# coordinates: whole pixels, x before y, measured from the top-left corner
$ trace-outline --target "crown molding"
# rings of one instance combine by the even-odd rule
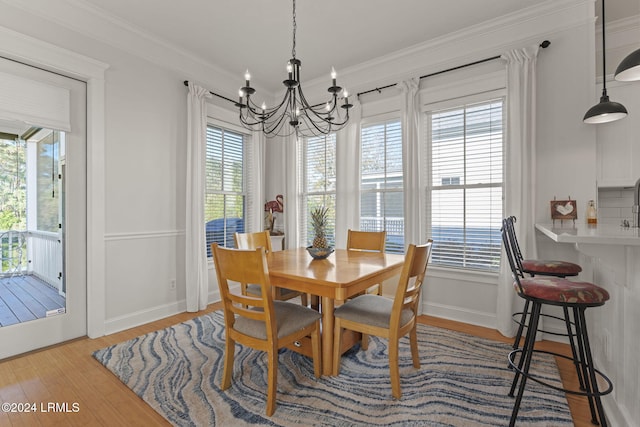
[[[215,83],[216,87],[210,87],[225,96],[232,98],[237,97],[237,91],[230,92],[228,88],[237,88],[238,76],[227,71],[219,66],[188,52],[165,40],[155,37],[108,13],[82,0],[59,0],[55,2],[48,0],[0,0],[2,2],[18,9],[52,22],[65,28],[126,52],[184,76],[184,79],[194,79],[198,76],[212,76],[201,83],[206,86],[211,86]],[[269,94],[265,89],[255,86],[259,90]]]
[[[594,25],[594,0],[550,0],[541,4],[533,6],[436,38],[354,66],[341,69],[342,86],[350,88],[350,92],[358,92],[397,82],[407,78],[423,75],[493,56],[500,55],[510,49],[542,41],[547,38],[551,40],[553,35],[579,26]],[[310,94],[322,93],[322,79],[307,82],[306,88]]]

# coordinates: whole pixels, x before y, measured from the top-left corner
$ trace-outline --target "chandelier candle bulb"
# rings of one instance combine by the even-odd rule
[[[335,88],[336,84],[336,80],[337,74],[334,68],[332,66],[331,76],[332,80],[332,84]]]

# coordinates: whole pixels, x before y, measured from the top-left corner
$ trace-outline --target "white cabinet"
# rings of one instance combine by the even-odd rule
[[[640,176],[640,83],[629,83],[611,82],[607,89],[611,101],[619,102],[625,106],[629,113],[627,117],[619,121],[596,125],[597,145],[597,175],[598,187],[602,188],[609,187],[632,187]]]

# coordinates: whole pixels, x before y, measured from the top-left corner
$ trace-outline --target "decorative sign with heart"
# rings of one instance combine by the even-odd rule
[[[577,220],[576,200],[553,200],[550,202],[551,212],[551,216],[552,220]]]

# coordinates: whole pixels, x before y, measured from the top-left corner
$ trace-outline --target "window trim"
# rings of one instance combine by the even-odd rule
[[[335,208],[333,213],[334,229],[334,235],[327,240],[335,242],[336,225],[338,201],[338,132],[333,132],[326,135],[300,138],[299,142],[300,146],[298,163],[300,171],[299,178],[299,187],[300,191],[299,206],[299,221],[298,226],[299,228],[298,245],[306,246],[309,240],[308,229],[308,223],[307,204],[309,196],[314,196],[333,197]],[[307,152],[308,140],[314,138],[323,138],[325,145],[325,161],[326,159],[326,148],[327,140],[333,135],[335,146],[334,158],[335,160],[335,181],[333,191],[326,191],[326,172],[325,175],[325,182],[324,191],[318,192],[308,192],[305,184],[307,181]],[[326,161],[325,163],[325,173],[326,171]]]
[[[464,107],[471,104],[485,103],[495,99],[502,99],[502,120],[503,124],[502,133],[502,162],[503,178],[500,184],[480,184],[450,185],[450,189],[490,188],[501,187],[503,191],[502,202],[502,211],[504,215],[504,190],[505,182],[507,135],[508,126],[507,117],[507,98],[506,89],[497,89],[484,91],[440,101],[424,104],[421,109],[421,119],[424,123],[422,139],[424,144],[423,159],[425,166],[422,186],[425,197],[424,222],[428,234],[432,235],[432,196],[433,186],[431,181],[432,165],[432,144],[429,135],[431,131],[431,121],[427,116],[436,111]],[[470,274],[480,277],[498,277],[500,270],[500,266],[495,270],[485,270],[466,267],[457,267],[438,264],[433,264],[431,268],[437,271],[436,275],[440,277],[454,277],[459,274],[466,277]]]
[[[252,135],[245,128],[211,116],[207,116],[206,121],[206,128],[212,127],[239,134],[243,137],[243,175],[242,190],[241,194],[244,198],[244,216],[245,232],[248,221],[248,212],[249,198],[252,197],[249,193],[249,176],[252,172],[249,166],[249,161],[252,155],[254,155],[251,151]],[[237,195],[238,193],[221,190],[215,193],[225,196],[230,195]],[[212,255],[207,257],[209,263],[213,263]],[[206,148],[207,142],[205,137],[205,163],[206,161]],[[206,197],[206,181],[205,184],[205,193],[203,197]],[[205,222],[202,226],[206,226],[206,217]],[[206,170],[202,172],[206,174]],[[206,242],[206,234],[205,239]]]
[[[404,200],[406,193],[404,178],[404,158],[400,159],[403,163],[400,175],[402,185],[401,189],[363,189],[362,160],[362,133],[365,128],[382,125],[386,126],[392,123],[399,123],[400,129],[400,144],[401,156],[404,157],[404,140],[403,136],[406,131],[403,126],[402,118],[398,111],[386,113],[375,115],[362,120],[359,132],[359,157],[357,190],[359,199],[358,228],[361,229],[362,213],[362,200],[363,194],[375,194],[377,199],[382,197],[386,194],[398,193],[402,195],[403,207],[403,228],[402,243],[401,254],[405,254],[406,244],[406,236],[404,232],[406,220],[406,212],[404,212]],[[386,153],[385,154],[385,168],[383,174],[386,181],[387,175]],[[389,240],[389,234],[387,234],[387,242],[385,242],[385,248]]]

